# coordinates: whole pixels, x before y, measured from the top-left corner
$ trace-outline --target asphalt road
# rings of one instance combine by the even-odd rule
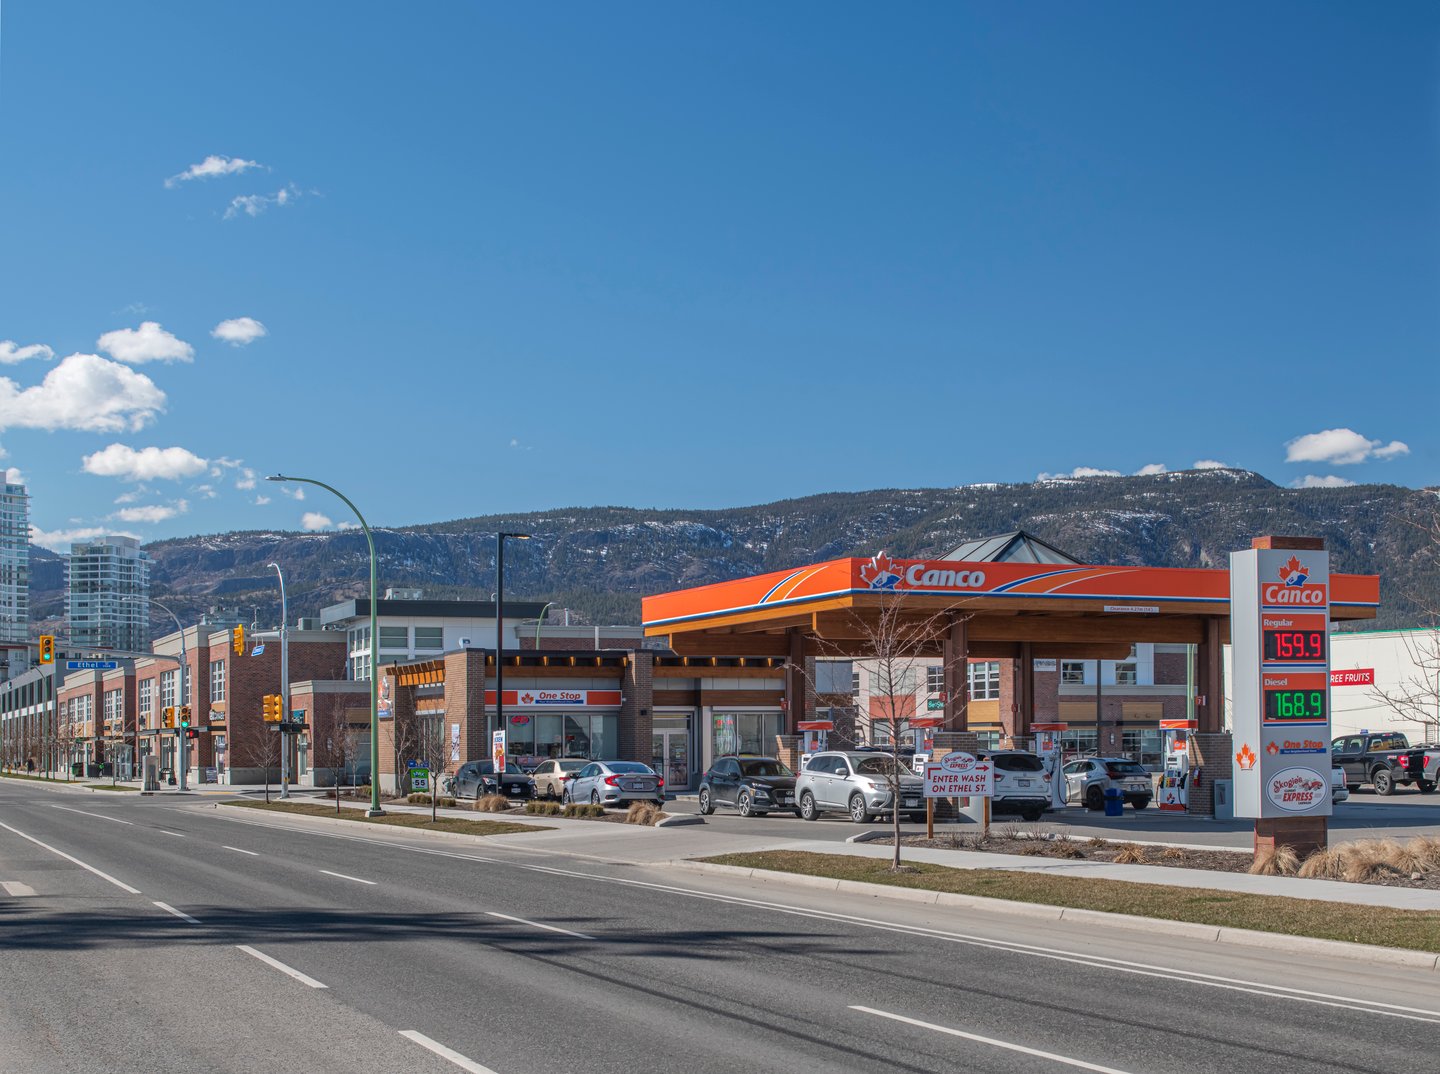
[[[920,1071],[1026,1072],[1069,1069],[1192,1072],[1240,1069],[1394,1071],[1440,1043],[1440,992],[1432,976],[1356,961],[1216,947],[1159,936],[825,893],[537,850],[535,834],[493,838],[478,845],[395,833],[303,828],[304,822],[184,802],[0,787],[0,1070],[17,1072],[334,1070],[548,1072]],[[666,833],[636,828],[637,840]]]

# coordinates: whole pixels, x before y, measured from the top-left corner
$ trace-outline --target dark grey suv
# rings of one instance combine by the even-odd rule
[[[761,756],[730,756],[717,758],[702,778],[698,791],[698,803],[700,814],[711,815],[719,805],[733,806],[742,816],[764,816],[772,810],[795,811],[795,796],[796,776],[788,767],[776,758]]]
[[[862,823],[893,812],[896,805],[891,787],[891,766],[897,764],[900,793],[899,811],[906,814],[910,820],[923,822],[925,818],[923,783],[905,764],[886,752],[824,752],[813,755],[797,777],[796,792],[799,815],[806,820],[816,820],[822,812],[846,812],[855,823]]]

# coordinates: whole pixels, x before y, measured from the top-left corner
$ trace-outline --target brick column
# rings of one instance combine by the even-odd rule
[[[1213,786],[1216,780],[1232,779],[1234,758],[1233,738],[1229,732],[1197,732],[1190,733],[1188,752],[1191,775],[1187,788],[1187,815],[1214,816]],[[1199,769],[1200,781],[1194,778]]]
[[[968,730],[968,641],[967,620],[962,617],[953,618],[948,631],[943,640],[942,653],[946,696],[944,729],[951,732],[964,732]]]
[[[622,697],[619,717],[618,754],[620,758],[650,764],[653,759],[653,653],[648,650],[635,650],[630,653],[622,678]]]
[[[800,769],[800,760],[803,743],[803,736],[782,734],[776,736],[776,756],[783,763],[797,773]]]

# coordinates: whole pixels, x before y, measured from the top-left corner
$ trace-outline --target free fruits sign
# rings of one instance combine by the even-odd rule
[[[994,766],[987,760],[965,752],[956,751],[944,755],[937,763],[927,763],[924,767],[924,793],[926,797],[992,797],[994,793]]]
[[[1330,582],[1328,554],[1321,550],[1256,548],[1231,555],[1231,613],[1234,739],[1239,745],[1234,773],[1236,815],[1260,819],[1330,815],[1330,697],[1329,638]]]

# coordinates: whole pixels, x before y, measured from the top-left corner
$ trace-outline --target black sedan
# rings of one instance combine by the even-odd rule
[[[779,760],[771,757],[747,755],[718,757],[702,778],[698,792],[699,812],[708,816],[720,805],[732,806],[743,816],[763,816],[774,810],[795,811],[795,773]]]
[[[535,797],[535,783],[513,762],[507,762],[503,771],[498,778],[492,760],[480,760],[468,762],[460,767],[453,780],[456,796],[472,797],[478,799],[489,795],[502,794],[509,798],[530,799]]]

